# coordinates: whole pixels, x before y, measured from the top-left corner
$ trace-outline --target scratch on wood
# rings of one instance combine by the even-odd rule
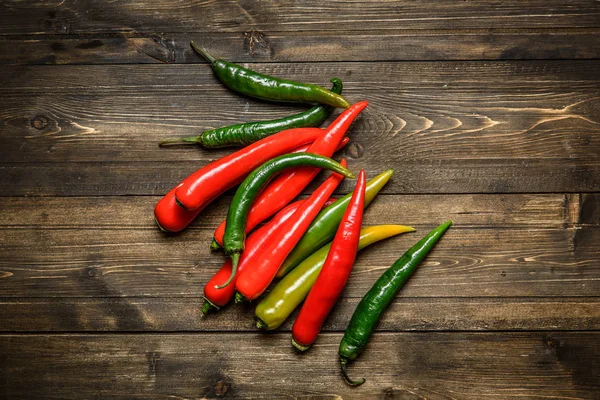
[[[575,252],[578,244],[578,235],[581,229],[580,223],[582,207],[582,194],[567,194],[565,197],[565,224],[568,235],[568,244],[570,252]]]

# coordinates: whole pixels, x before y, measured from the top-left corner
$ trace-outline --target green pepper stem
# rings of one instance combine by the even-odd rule
[[[212,242],[210,246],[210,249],[214,251],[220,250],[221,249],[221,245],[213,238]]]
[[[205,315],[210,312],[214,310],[215,311],[217,311],[221,308],[215,304],[205,297],[204,300],[205,300],[204,304],[202,308],[202,314]]]
[[[190,41],[190,44],[194,51],[206,59],[212,64],[217,60],[209,54],[205,49],[202,49],[196,46],[194,42],[195,41]]]
[[[181,145],[194,144],[198,144],[202,145],[202,135],[197,135],[199,136],[194,136],[184,137],[176,139],[162,140],[164,141],[159,142],[159,147],[163,147],[173,145]]]
[[[256,320],[256,325],[258,329],[268,330],[269,325],[262,320],[262,319],[257,317]]]
[[[366,380],[362,377],[359,381],[355,381],[351,379],[348,375],[347,370],[347,364],[348,360],[346,358],[342,357],[340,361],[341,365],[341,371],[344,378],[349,385],[354,386],[358,386],[363,384]]]
[[[232,268],[231,273],[228,279],[224,284],[215,286],[218,289],[222,289],[230,284],[234,278],[236,274],[240,256],[240,253],[235,252],[230,255],[230,256],[232,263]]]
[[[311,346],[309,344],[308,346],[302,345],[298,343],[292,338],[292,345],[296,351],[300,352],[304,352],[308,350]]]
[[[242,294],[240,292],[236,292],[235,299],[235,303],[237,304],[242,303],[247,301],[246,297]]]

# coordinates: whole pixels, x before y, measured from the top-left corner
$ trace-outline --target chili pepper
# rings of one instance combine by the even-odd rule
[[[364,207],[364,201],[366,185],[366,178],[364,170],[361,170],[354,192],[335,235],[323,266],[313,286],[308,295],[292,328],[292,344],[298,351],[306,351],[316,340],[322,326],[343,290],[354,264],[358,248]]]
[[[189,210],[194,210],[204,207],[223,192],[242,181],[244,176],[271,158],[287,153],[304,144],[311,143],[325,131],[319,128],[294,128],[268,137],[204,166],[186,178],[176,190],[175,195],[180,205]]]
[[[301,302],[305,299],[317,278],[332,244],[328,243],[303,261],[280,281],[256,307],[255,312],[258,328],[269,330],[274,330],[280,326]],[[399,225],[380,225],[361,228],[358,251],[376,242],[402,233],[415,231],[413,227]]]
[[[180,183],[180,184],[167,193],[157,204],[155,207],[155,219],[160,229],[169,232],[177,232],[182,230],[194,220],[201,210],[202,209],[192,210],[190,211],[185,209],[178,205],[175,196],[176,189],[184,183]],[[294,153],[306,151],[310,145],[308,144],[293,150]],[[350,139],[344,138],[338,149],[346,145]]]
[[[230,278],[224,285],[228,285],[235,274],[239,258],[244,248],[247,215],[255,198],[266,185],[272,177],[286,168],[304,166],[310,166],[328,169],[354,179],[354,174],[336,162],[326,157],[308,153],[285,154],[268,161],[248,175],[246,179],[241,183],[233,198],[228,211],[226,230],[224,236],[224,252],[232,258],[232,274]]]
[[[342,373],[347,382],[352,385],[361,385],[366,380],[354,381],[347,374],[347,362],[353,360],[366,348],[369,339],[375,328],[377,322],[396,294],[451,225],[453,221],[447,221],[430,232],[413,246],[388,269],[379,278],[358,304],[352,316],[339,347],[339,351]]]
[[[179,139],[165,140],[159,143],[159,146],[182,144],[198,144],[205,148],[219,148],[237,146],[245,146],[278,132],[288,129],[303,127],[316,127],[322,124],[329,116],[335,107],[318,105],[308,110],[298,114],[279,119],[267,121],[243,123],[204,131],[201,135],[184,137]],[[333,83],[332,92],[339,94],[342,92],[342,81],[336,77],[330,80]]]
[[[311,225],[304,236],[289,255],[278,272],[277,277],[282,277],[299,264],[303,260],[318,249],[333,239],[337,228],[350,200],[351,192],[333,204],[320,212]],[[390,169],[378,175],[372,179],[367,183],[365,198],[365,208],[368,207],[378,193],[393,176],[394,171]]]
[[[280,211],[267,223],[247,237],[246,244],[246,248],[240,259],[238,267],[238,275],[244,269],[246,265],[250,264],[255,256],[259,254],[264,245],[275,239],[277,230],[304,202],[304,200],[299,200],[289,205]],[[204,287],[204,293],[205,303],[202,310],[204,314],[208,313],[211,309],[218,309],[228,303],[234,295],[235,289],[233,284],[220,289],[216,287],[226,281],[231,273],[231,260],[227,260],[218,272],[217,271]],[[330,204],[336,200],[328,198],[326,205]],[[234,276],[234,283],[236,278]]]
[[[340,95],[332,92],[314,84],[307,84],[261,74],[233,63],[212,57],[205,49],[198,48],[193,41],[189,43],[194,51],[209,61],[214,72],[218,79],[232,90],[248,96],[266,100],[281,102],[298,102],[327,104],[336,107],[347,108],[351,105]]]
[[[269,285],[287,255],[303,234],[322,206],[324,201],[335,189],[344,177],[333,172],[318,189],[314,191],[305,202],[277,231],[278,239],[273,241],[264,248],[259,257],[254,260],[252,268],[245,269],[239,276],[236,282],[236,302],[247,300],[252,301],[262,294]],[[341,163],[345,165],[345,159]]]
[[[280,209],[299,194],[315,177],[319,172],[319,168],[308,168],[304,167],[284,172],[272,181],[260,194],[252,205],[247,219],[246,230],[250,231],[261,222]],[[367,106],[369,102],[363,101],[354,104],[337,117],[329,126],[324,134],[317,138],[306,152],[331,157],[352,123]],[[215,241],[222,246],[226,222],[222,222],[215,232]]]

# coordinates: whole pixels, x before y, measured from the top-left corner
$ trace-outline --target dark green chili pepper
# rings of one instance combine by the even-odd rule
[[[297,102],[327,104],[336,107],[347,108],[351,105],[340,95],[314,84],[307,84],[261,74],[243,67],[239,65],[212,57],[206,50],[198,48],[192,40],[191,46],[197,53],[207,59],[211,64],[213,71],[220,81],[234,91],[248,96],[266,100],[281,102]]]
[[[339,351],[342,373],[347,382],[352,385],[361,385],[366,380],[354,381],[349,378],[346,367],[348,360],[354,360],[365,348],[377,322],[396,294],[439,240],[447,229],[451,226],[452,221],[448,221],[434,229],[412,247],[387,270],[379,278],[358,304],[340,344]]]
[[[281,278],[321,247],[333,239],[342,218],[350,201],[352,193],[349,193],[320,212],[314,220],[305,234],[288,256],[278,272],[276,277]],[[367,182],[365,197],[365,208],[369,206],[375,197],[393,176],[394,170],[389,169],[376,176]]]
[[[158,146],[182,144],[198,144],[205,148],[218,148],[238,146],[246,146],[273,134],[288,129],[303,127],[316,127],[322,124],[329,116],[335,107],[319,105],[308,110],[298,114],[279,119],[267,121],[243,123],[204,131],[201,135],[185,137],[177,139],[161,141]],[[341,80],[337,78],[332,78],[331,81],[333,85],[332,92],[341,94],[343,85]]]
[[[238,188],[231,202],[226,221],[226,226],[223,241],[225,253],[232,258],[232,270],[230,279],[218,288],[226,287],[233,278],[236,272],[239,257],[243,250],[246,233],[246,222],[248,214],[253,202],[260,192],[275,175],[288,168],[307,166],[328,169],[350,178],[356,178],[351,172],[338,163],[329,158],[315,154],[307,153],[295,153],[284,155],[271,159],[250,173]]]

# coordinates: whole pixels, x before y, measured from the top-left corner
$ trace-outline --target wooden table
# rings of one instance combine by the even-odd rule
[[[0,398],[102,398],[196,399],[201,398],[600,399],[600,3],[591,0],[471,1],[168,1],[4,0],[0,7]],[[370,100],[370,105],[351,132],[352,143],[342,152],[352,170],[365,169],[370,176],[392,166],[397,173],[367,212],[365,224],[398,223],[414,225],[419,231],[392,239],[361,253],[344,294],[313,349],[300,357],[290,349],[290,321],[275,333],[262,334],[253,327],[253,306],[235,306],[201,319],[202,287],[224,258],[208,250],[213,229],[225,214],[232,192],[208,208],[191,228],[179,235],[165,236],[155,226],[151,213],[158,198],[195,169],[230,152],[195,148],[159,149],[156,142],[242,121],[268,119],[297,112],[300,107],[276,105],[241,97],[223,87],[187,43],[193,39],[217,55],[269,74],[328,85],[330,77],[341,77],[349,101]],[[429,229],[450,217],[456,223],[391,305],[364,355],[351,367],[352,375],[368,377],[361,388],[346,387],[338,371],[337,346],[356,303],[383,270]],[[338,193],[350,192],[354,182],[344,182]]]

